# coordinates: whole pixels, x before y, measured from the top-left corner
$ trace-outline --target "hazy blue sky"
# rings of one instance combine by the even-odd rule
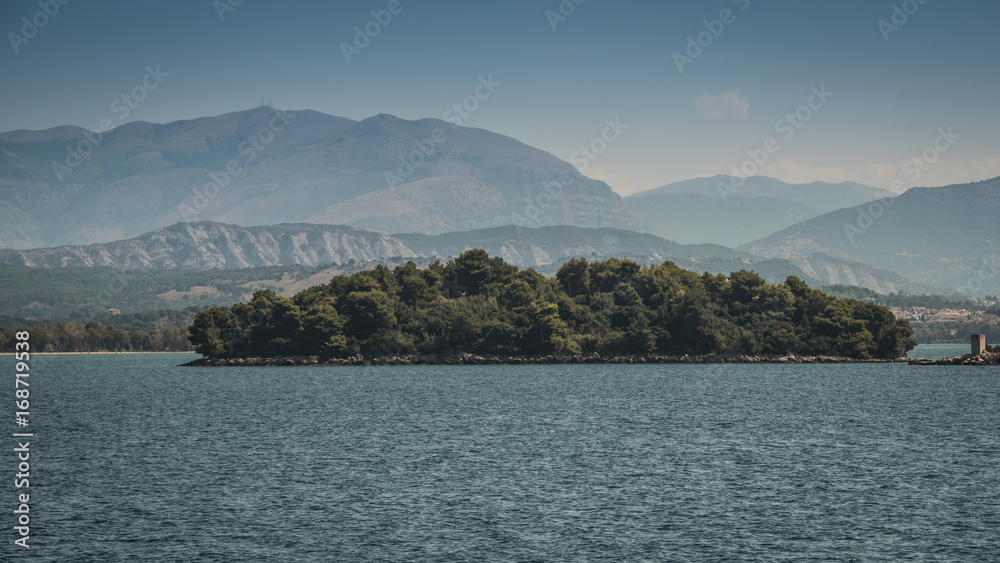
[[[689,178],[729,172],[774,138],[761,173],[790,181],[859,181],[882,187],[944,184],[1000,176],[1000,33],[1000,2],[963,0],[843,0],[839,1],[743,0],[656,1],[560,0],[519,1],[399,0],[400,11],[384,26],[373,22],[372,11],[386,10],[391,1],[270,2],[261,0],[136,1],[70,1],[53,16],[45,15],[37,0],[0,1],[0,27],[7,41],[0,51],[0,131],[73,124],[95,129],[102,118],[164,122],[254,108],[262,96],[278,107],[315,110],[356,119],[384,112],[408,119],[437,117],[475,93],[480,76],[501,83],[463,123],[509,135],[568,161],[577,149],[602,133],[606,118],[618,118],[629,127],[584,171],[625,194]],[[112,109],[113,101],[141,84],[149,65],[169,75],[122,119],[122,104]],[[347,62],[341,43],[355,44],[355,25],[378,34]],[[947,150],[934,163],[904,164],[936,143]],[[795,110],[810,118],[795,130],[778,121]],[[703,31],[700,44],[680,71],[674,53],[684,53]],[[825,102],[810,96],[812,87],[834,93]],[[22,18],[44,23],[31,38]],[[951,127],[951,140],[942,141],[937,130]],[[220,7],[239,4],[219,18]],[[815,110],[798,109],[811,101]]]

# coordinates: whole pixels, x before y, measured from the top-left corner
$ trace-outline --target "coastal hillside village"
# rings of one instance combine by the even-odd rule
[[[907,307],[894,307],[888,307],[897,318],[908,320],[915,325],[921,323],[946,323],[977,322],[1000,323],[1000,316],[981,310],[957,309],[943,308],[937,309],[919,306]],[[994,301],[985,301],[981,303],[986,307],[993,307],[998,303]]]
[[[943,307],[908,305],[904,306],[892,305],[887,306],[897,318],[907,320],[914,329],[914,337],[921,343],[964,342],[969,334],[985,333],[990,342],[1000,342],[1000,300],[991,297],[986,299],[972,299],[963,306]]]

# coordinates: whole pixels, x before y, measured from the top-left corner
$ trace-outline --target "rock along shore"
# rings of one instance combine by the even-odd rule
[[[950,358],[943,358],[934,360],[928,359],[914,359],[909,361],[909,365],[953,365],[976,366],[993,366],[1000,365],[1000,353],[985,352],[979,355],[968,354],[961,356]]]
[[[181,365],[201,367],[242,366],[336,366],[429,365],[518,365],[541,364],[722,364],[726,363],[743,364],[768,363],[804,364],[821,363],[875,363],[906,362],[905,358],[892,360],[882,359],[857,359],[839,356],[761,355],[689,355],[677,356],[652,354],[630,355],[604,355],[598,354],[519,356],[454,353],[446,354],[390,356],[371,357],[359,355],[347,358],[322,358],[318,356],[255,357],[241,358],[202,358]]]

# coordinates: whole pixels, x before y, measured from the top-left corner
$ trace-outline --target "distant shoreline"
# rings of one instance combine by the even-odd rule
[[[123,351],[119,352],[107,351],[66,352],[43,352],[35,351],[29,353],[32,355],[44,356],[53,355],[115,355],[138,354],[194,354],[197,352],[191,351]],[[5,356],[9,355],[13,356],[15,352],[5,352],[1,354]]]
[[[357,356],[346,358],[323,358],[316,356],[251,357],[245,358],[202,358],[181,365],[189,367],[313,366],[380,366],[395,365],[404,366],[427,365],[548,365],[565,364],[569,365],[592,364],[817,364],[850,363],[907,363],[907,358],[889,359],[859,359],[840,356],[756,355],[684,355],[680,356],[652,354],[630,355],[602,355],[598,354],[522,356],[463,354],[377,357]]]
[[[908,363],[911,365],[919,365],[923,366],[940,365],[984,366],[996,366],[1000,365],[1000,353],[985,352],[979,355],[967,354],[960,356],[950,358],[930,359],[911,359]]]

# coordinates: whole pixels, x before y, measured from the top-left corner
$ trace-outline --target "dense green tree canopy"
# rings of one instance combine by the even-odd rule
[[[857,358],[898,358],[915,345],[911,327],[882,306],[825,295],[792,276],[780,285],[769,284],[756,273],[745,270],[726,275],[697,274],[667,262],[652,267],[614,258],[605,261],[569,260],[552,279],[531,269],[521,270],[476,248],[446,263],[436,262],[422,270],[411,262],[392,270],[382,267],[334,278],[329,284],[310,288],[289,299],[268,291],[258,291],[250,302],[201,312],[188,330],[197,351],[211,357],[267,356],[305,354],[343,357],[359,353],[374,355],[424,354],[457,351],[527,355],[544,353],[787,354],[847,356]]]

